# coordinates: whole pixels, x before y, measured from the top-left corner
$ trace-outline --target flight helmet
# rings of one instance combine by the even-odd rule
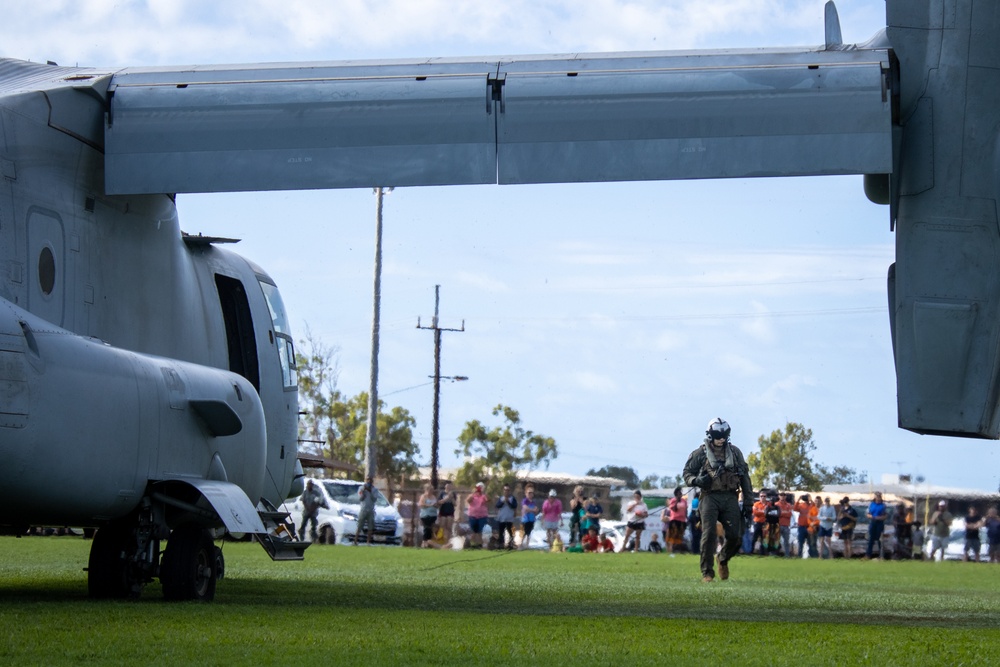
[[[724,420],[720,418],[716,418],[707,424],[706,435],[711,439],[722,438],[728,441],[731,431],[730,425]]]

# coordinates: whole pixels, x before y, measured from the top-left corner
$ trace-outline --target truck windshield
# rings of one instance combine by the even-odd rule
[[[327,481],[323,483],[328,494],[333,501],[343,504],[352,504],[357,505],[361,503],[357,492],[362,484],[346,484],[333,481]],[[376,506],[383,507],[389,506],[389,502],[381,492],[376,489]]]

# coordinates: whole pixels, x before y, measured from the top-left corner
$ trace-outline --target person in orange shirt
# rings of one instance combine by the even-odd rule
[[[784,494],[779,497],[777,504],[780,511],[779,523],[780,539],[784,556],[790,558],[792,555],[790,540],[790,529],[793,512],[793,503],[794,497],[790,494]]]
[[[797,544],[798,542],[797,556],[801,558],[804,555],[803,546],[809,542],[809,534],[808,530],[809,524],[809,514],[810,510],[813,506],[809,494],[803,494],[795,504],[793,510],[798,513],[797,520]]]
[[[761,491],[759,495],[759,500],[753,504],[752,512],[753,522],[753,532],[750,553],[752,554],[757,546],[760,541],[760,546],[757,552],[761,555],[766,555],[764,540],[764,532],[767,501],[767,492]]]
[[[808,521],[808,549],[810,558],[818,558],[820,554],[817,547],[819,530],[820,526],[819,511],[822,504],[821,498],[817,495],[809,510]]]

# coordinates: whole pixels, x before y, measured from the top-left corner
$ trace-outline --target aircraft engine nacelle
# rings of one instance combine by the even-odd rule
[[[0,524],[96,525],[132,513],[143,497],[151,480],[214,480],[238,485],[255,503],[263,491],[266,447],[265,419],[259,397],[249,381],[229,371],[118,349],[95,339],[82,337],[53,326],[6,301],[0,300],[0,456]]]
[[[948,2],[891,2],[887,4],[887,32],[900,66],[897,150],[901,157],[893,178],[892,197],[896,215],[896,262],[889,275],[890,312],[897,377],[899,426],[919,433],[991,438],[1000,437],[1000,230],[996,204],[1000,197],[1000,117],[997,93],[1000,89],[1000,49],[996,40],[997,10],[994,3]]]

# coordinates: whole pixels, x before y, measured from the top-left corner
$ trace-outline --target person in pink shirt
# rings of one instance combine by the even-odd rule
[[[561,524],[561,518],[563,508],[561,500],[557,496],[557,490],[551,489],[542,507],[542,517],[543,525],[546,531],[546,538],[550,548],[555,541],[558,535]]]
[[[488,520],[488,498],[484,491],[484,483],[478,482],[473,493],[469,495],[466,501],[467,505],[467,512],[469,526],[471,533],[469,541],[472,548],[482,548],[482,532]]]
[[[674,497],[669,501],[667,509],[669,513],[669,521],[667,533],[665,537],[668,553],[673,555],[675,547],[684,543],[684,535],[687,521],[688,505],[686,497],[683,494],[681,487],[677,487],[674,491]]]

